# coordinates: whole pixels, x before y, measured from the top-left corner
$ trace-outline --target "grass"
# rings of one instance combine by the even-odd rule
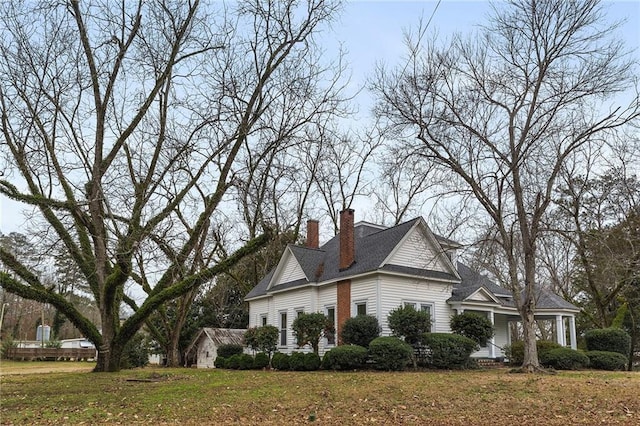
[[[378,372],[307,372],[241,371],[151,368],[113,373],[76,372],[25,374],[5,374],[11,366],[3,361],[0,394],[0,423],[5,424],[219,424],[365,424],[369,423],[394,424],[402,423],[456,425],[571,424],[640,424],[640,373],[583,371],[544,375],[511,374],[504,370],[479,371],[382,373]]]

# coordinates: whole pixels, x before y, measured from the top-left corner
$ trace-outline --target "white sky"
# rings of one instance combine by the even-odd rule
[[[446,37],[456,31],[465,33],[472,30],[475,25],[483,23],[490,10],[488,1],[467,1],[443,0],[440,4],[435,0],[425,1],[370,1],[353,1],[346,4],[343,14],[330,30],[323,33],[328,53],[341,42],[347,51],[347,60],[351,67],[353,87],[361,87],[365,82],[368,74],[372,72],[377,61],[383,61],[388,64],[392,64],[404,55],[403,31],[416,26],[421,16],[426,23],[438,5],[429,28],[437,30],[441,37]],[[640,1],[626,0],[628,1],[605,1],[609,19],[614,20],[627,19],[620,33],[630,48],[636,49],[636,56],[640,57]],[[24,207],[0,195],[0,232],[6,234],[10,232],[24,232],[25,223],[21,212]],[[367,115],[370,103],[368,92],[363,91],[358,98],[360,105],[360,114]],[[8,178],[16,184],[20,184],[14,175]]]

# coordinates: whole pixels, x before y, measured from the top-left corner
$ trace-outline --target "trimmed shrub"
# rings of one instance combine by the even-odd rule
[[[617,352],[599,351],[590,351],[585,353],[589,359],[589,366],[594,369],[614,371],[617,370],[626,370],[628,359],[623,355]]]
[[[223,357],[219,356],[214,360],[214,366],[217,368],[227,368],[227,359]]]
[[[347,319],[342,327],[340,336],[344,345],[355,345],[367,348],[370,342],[377,337],[378,337],[381,331],[377,318],[367,315],[358,315],[358,316]]]
[[[240,368],[240,361],[241,355],[239,354],[234,354],[229,357],[226,361],[226,368],[236,370]]]
[[[279,352],[275,352],[272,358],[272,367],[278,370],[286,371],[289,370],[289,357],[287,354]]]
[[[318,354],[314,353],[306,353],[304,356],[304,360],[305,370],[308,371],[314,371],[319,369],[320,368],[321,360]]]
[[[234,355],[239,355],[243,353],[243,346],[236,344],[223,344],[218,347],[217,352],[217,356],[221,356],[225,358],[229,358]]]
[[[387,318],[389,326],[392,331],[394,336],[403,337],[404,341],[412,345],[418,344],[425,333],[430,331],[431,327],[431,315],[425,311],[418,311],[411,304],[403,307],[401,306],[391,311]]]
[[[368,355],[368,350],[364,347],[356,345],[341,345],[343,346],[338,346],[327,352],[324,355],[322,364],[324,369],[339,370],[349,370],[360,369],[366,363]]]
[[[508,358],[511,365],[522,365],[524,358],[524,341],[517,341],[512,343],[512,345],[505,347],[505,356]],[[550,350],[561,348],[562,346],[556,342],[540,340],[536,342],[538,357],[541,364],[545,364],[547,354]]]
[[[622,329],[614,328],[608,328],[604,329],[595,329],[587,331],[585,335],[586,346],[588,351],[599,351],[616,352],[626,356],[630,354],[631,340],[630,335]]]
[[[564,347],[560,347],[549,351],[546,355],[545,363],[540,363],[544,366],[553,368],[557,370],[576,370],[587,367],[589,364],[589,358],[582,352]]]
[[[253,360],[253,369],[263,369],[269,366],[269,357],[266,353],[262,352],[258,352],[255,356]]]
[[[305,369],[305,354],[301,352],[294,352],[290,355],[289,360],[289,369],[293,371],[304,371]]]
[[[251,355],[244,353],[239,355],[239,369],[242,370],[249,370],[253,368],[254,363],[254,359]]]
[[[460,369],[464,368],[469,364],[471,354],[480,348],[476,342],[464,336],[456,334],[438,333],[425,333],[423,339],[423,343],[427,348],[429,353],[427,357],[427,362],[429,366],[442,369]]]
[[[370,342],[369,348],[369,353],[372,359],[375,364],[375,368],[380,370],[395,371],[400,371],[404,370],[411,359],[413,352],[412,346],[398,338],[394,337],[379,337]]]
[[[462,335],[471,339],[478,343],[481,346],[486,346],[489,340],[494,334],[494,327],[490,320],[485,316],[472,312],[464,312],[461,314],[455,315],[451,318],[450,323],[451,329],[453,333]]]

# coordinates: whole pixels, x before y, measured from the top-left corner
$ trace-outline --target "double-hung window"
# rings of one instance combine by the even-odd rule
[[[287,313],[286,311],[284,312],[280,312],[280,342],[280,346],[287,346]]]
[[[327,344],[330,345],[335,345],[336,341],[336,336],[335,323],[336,325],[335,317],[336,309],[335,311],[335,306],[328,306],[325,310],[325,314],[328,318],[334,328],[334,332],[327,332],[325,336],[327,340]]]

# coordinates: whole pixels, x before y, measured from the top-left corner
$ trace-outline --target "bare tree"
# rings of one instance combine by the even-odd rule
[[[315,185],[322,200],[322,210],[330,217],[334,233],[337,234],[339,226],[339,212],[352,206],[353,202],[359,197],[368,196],[372,193],[372,185],[374,181],[374,174],[372,170],[375,154],[382,145],[384,140],[380,137],[367,132],[357,132],[353,130],[346,132],[340,132],[325,128],[320,135],[320,143],[317,147],[314,180]]]
[[[640,112],[639,96],[632,94],[628,105],[616,105],[612,97],[634,86],[636,64],[625,50],[623,43],[612,36],[616,26],[604,20],[604,11],[598,1],[589,0],[582,2],[514,0],[495,5],[491,22],[472,38],[455,37],[450,43],[426,39],[425,31],[419,30],[415,37],[408,36],[408,61],[396,70],[380,68],[371,85],[379,97],[377,112],[387,122],[407,151],[437,165],[450,176],[450,188],[472,196],[487,215],[494,230],[493,241],[505,261],[506,271],[503,282],[513,291],[523,325],[525,348],[523,368],[530,372],[539,368],[534,330],[538,276],[538,249],[543,223],[564,164],[589,144],[599,144],[616,129],[638,120]]]
[[[275,2],[242,1],[229,10],[225,5],[202,6],[197,1],[169,3],[159,1],[32,4],[6,3],[2,5],[2,43],[0,51],[0,117],[7,164],[14,164],[23,182],[0,181],[0,192],[13,199],[36,208],[82,271],[101,314],[100,328],[53,290],[45,287],[38,277],[9,252],[0,249],[0,259],[12,274],[0,274],[0,283],[7,291],[54,305],[99,348],[97,371],[117,371],[124,344],[140,329],[149,316],[168,301],[188,294],[263,245],[268,237],[264,233],[249,241],[247,232],[237,228],[233,246],[216,251],[214,215],[230,203],[228,189],[244,176],[244,156],[263,156],[289,142],[284,137],[305,131],[296,114],[326,120],[340,102],[333,66],[321,66],[313,38],[315,31],[335,14],[338,4],[319,0]],[[120,312],[126,304],[134,313],[121,323]],[[296,112],[281,109],[284,97],[292,100],[286,105]]]

